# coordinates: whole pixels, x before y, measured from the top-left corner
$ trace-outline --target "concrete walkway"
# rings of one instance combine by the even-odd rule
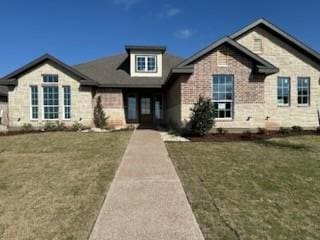
[[[111,186],[89,240],[129,240],[133,239],[144,240],[202,240],[204,239],[190,207],[181,184],[164,144],[158,132],[151,130],[136,130],[133,134],[115,178]]]

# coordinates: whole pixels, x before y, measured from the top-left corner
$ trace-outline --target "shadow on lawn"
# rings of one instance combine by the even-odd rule
[[[262,140],[258,140],[260,141],[255,141],[256,144],[262,145],[266,147],[270,147],[285,148],[295,150],[304,150],[309,151],[310,149],[310,147],[304,144],[300,144],[287,142],[283,141],[278,141]]]

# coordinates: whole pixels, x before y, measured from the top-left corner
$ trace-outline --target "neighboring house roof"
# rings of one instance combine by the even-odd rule
[[[149,88],[161,88],[161,87],[167,78],[172,68],[179,64],[183,59],[179,57],[170,54],[164,53],[163,56],[163,70],[162,77],[130,77],[130,59],[128,53],[122,54],[104,58],[73,66],[74,68],[90,77],[98,82],[100,87],[110,87]]]
[[[126,45],[125,48],[127,52],[131,52],[129,51],[134,50],[140,51],[140,50],[144,51],[145,50],[152,51],[156,51],[165,52],[166,51],[166,47],[164,46],[158,46],[152,45],[154,46],[144,45]]]
[[[64,63],[52,56],[48,54],[45,54],[40,57],[34,60],[13,72],[7,75],[0,79],[0,85],[16,85],[17,83],[17,78],[22,75],[26,72],[43,63],[49,61],[57,65],[69,73],[77,77],[82,86],[83,85],[96,86],[97,84],[98,83],[91,79],[87,76],[73,68]]]
[[[199,51],[179,64],[176,68],[178,69],[180,68],[184,68],[189,65],[191,65],[197,60],[206,54],[221,46],[222,45],[227,44],[233,47],[248,57],[256,63],[256,69],[258,73],[270,74],[275,73],[279,71],[279,69],[261,57],[252,52],[237,42],[228,37],[223,37],[223,38],[219,40],[214,42],[205,48]]]
[[[318,63],[320,62],[320,54],[316,51],[306,45],[278,27],[271,23],[265,19],[261,18],[254,22],[241,29],[230,36],[230,38],[236,40],[247,33],[253,29],[257,27],[260,27],[271,33],[276,36],[283,41],[287,43],[291,46],[295,48],[309,57],[314,61]]]
[[[8,87],[6,86],[1,86],[0,84],[0,96],[7,96],[8,94]]]

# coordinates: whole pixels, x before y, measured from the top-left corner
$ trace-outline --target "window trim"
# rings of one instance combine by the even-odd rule
[[[63,92],[63,120],[67,121],[71,121],[71,117],[72,119],[71,114],[71,86],[67,85],[63,85],[65,86],[62,86]],[[70,102],[69,100],[70,104],[69,105],[65,105],[65,89],[68,88],[69,88],[69,96]],[[70,118],[66,118],[65,111],[65,107],[69,107],[70,109]]]
[[[234,74],[213,74],[212,77],[212,103],[214,104],[216,102],[230,102],[232,104],[230,112],[231,116],[232,117],[220,118],[217,117],[213,118],[217,121],[221,121],[219,122],[226,121],[233,121],[234,119],[234,107],[235,85],[235,79]],[[232,100],[223,101],[215,100],[214,99],[214,76],[231,76],[232,78]]]
[[[42,86],[42,103],[43,101],[42,110],[42,120],[47,121],[56,121],[60,120],[59,111],[60,113],[60,96],[59,89],[60,89],[58,85],[44,85],[46,86]],[[57,106],[58,108],[58,118],[53,119],[49,119],[45,118],[45,106],[49,106],[44,104],[44,88],[46,87],[56,87],[58,90],[58,105],[54,105],[52,106]]]
[[[31,121],[35,121],[39,120],[40,116],[39,118],[39,89],[38,85],[30,85],[30,119]],[[32,89],[33,87],[37,88],[37,105],[33,105],[32,98],[33,97],[32,93]],[[37,107],[38,111],[38,116],[37,118],[33,118],[33,107]]]
[[[309,107],[311,104],[311,78],[306,76],[301,76],[297,77],[297,105],[299,107]],[[299,100],[298,102],[299,96],[299,87],[298,83],[300,79],[307,79],[308,81],[308,103],[303,103],[299,104]]]
[[[290,107],[291,105],[291,78],[287,76],[278,76],[277,79],[277,106],[280,107]],[[288,96],[288,102],[289,103],[285,104],[278,103],[278,83],[279,79],[287,79],[289,83]]]
[[[158,62],[157,55],[155,54],[139,54],[135,55],[135,69],[136,73],[158,73]],[[155,70],[149,71],[148,68],[148,57],[154,57],[155,59]],[[145,61],[145,69],[143,70],[139,70],[138,68],[137,59],[141,57],[143,57]]]

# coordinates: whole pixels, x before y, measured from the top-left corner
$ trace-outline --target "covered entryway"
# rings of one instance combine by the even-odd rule
[[[129,89],[124,91],[124,98],[126,118],[126,123],[138,123],[144,125],[155,125],[160,124],[164,122],[164,105],[163,94],[157,89]]]

